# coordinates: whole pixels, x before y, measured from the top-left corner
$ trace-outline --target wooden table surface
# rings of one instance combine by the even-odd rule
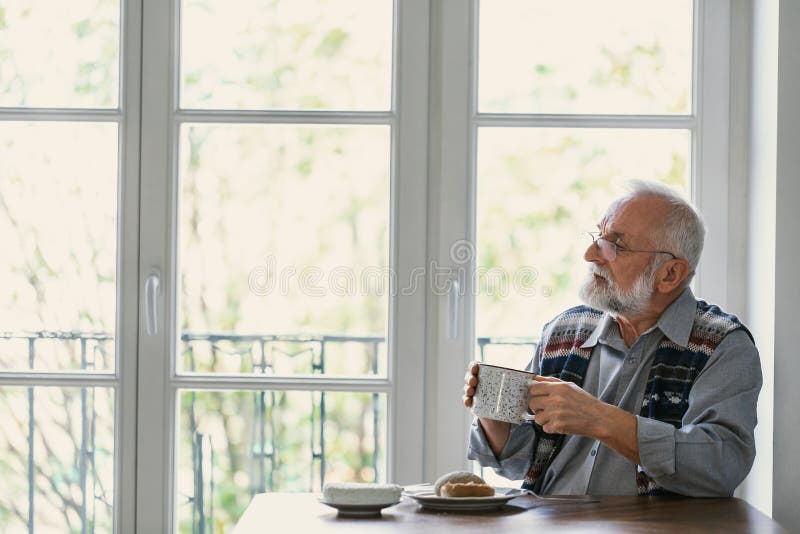
[[[415,501],[404,496],[400,504],[383,510],[381,517],[367,518],[339,518],[335,510],[318,502],[319,495],[304,493],[271,493],[255,495],[235,529],[234,534],[288,532],[293,534],[338,532],[379,534],[383,532],[408,533],[438,533],[532,532],[583,533],[654,532],[687,533],[727,532],[781,533],[786,532],[774,521],[742,500],[734,498],[708,499],[673,497],[599,497],[599,502],[585,503],[547,503],[529,495],[514,499],[501,509],[489,512],[450,512],[430,511],[419,507]]]

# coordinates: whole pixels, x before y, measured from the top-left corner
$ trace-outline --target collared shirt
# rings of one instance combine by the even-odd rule
[[[696,379],[689,395],[689,405],[680,429],[675,429],[671,424],[639,416],[648,375],[659,342],[665,337],[683,347],[687,347],[696,309],[696,299],[688,287],[664,312],[655,325],[646,331],[628,348],[613,317],[607,313],[582,347],[593,348],[582,388],[599,399],[636,415],[640,467],[598,441],[584,436],[566,435],[562,449],[544,474],[542,494],[637,495],[636,478],[637,469],[642,469],[659,485],[670,491],[689,496],[729,496],[749,472],[755,456],[754,429],[756,422],[756,404],[762,381],[761,369],[757,349],[745,331],[737,330],[727,335],[717,347]],[[509,439],[498,457],[492,452],[482,428],[476,418],[471,429],[468,457],[510,479],[523,479],[531,464],[533,449],[533,430],[530,424],[512,425]],[[539,349],[527,369],[535,372],[539,370]]]

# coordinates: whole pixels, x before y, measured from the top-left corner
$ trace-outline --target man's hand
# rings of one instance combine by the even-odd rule
[[[575,384],[550,377],[537,376],[529,389],[530,398],[529,407],[535,414],[535,421],[548,433],[583,435],[597,439],[636,464],[640,463],[637,433],[637,422],[635,416],[617,407],[605,403],[594,397]]]
[[[529,408],[535,413],[535,421],[548,433],[583,435],[597,437],[597,428],[601,423],[603,403],[573,383],[564,381],[551,377],[545,377],[537,375],[529,389]]]
[[[505,422],[482,418],[477,419],[483,429],[489,445],[495,455],[498,456],[502,450],[510,434],[510,425]],[[473,398],[478,385],[478,362],[474,361],[469,364],[465,377],[464,394],[461,399],[465,407],[471,408],[473,404]]]
[[[474,361],[469,364],[469,366],[464,378],[465,381],[464,392],[462,399],[464,406],[469,408],[472,407],[473,399],[478,382],[478,362]]]

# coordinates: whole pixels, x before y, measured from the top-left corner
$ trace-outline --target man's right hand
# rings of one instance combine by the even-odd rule
[[[473,397],[475,393],[478,382],[478,362],[474,361],[469,364],[464,380],[465,380],[464,393],[462,400],[465,407],[471,408],[473,404]]]
[[[488,442],[494,454],[498,457],[509,437],[510,427],[509,423],[482,418],[477,418],[483,430]],[[464,394],[462,398],[464,406],[471,408],[473,405],[473,399],[478,383],[478,362],[474,361],[469,364],[465,377]]]

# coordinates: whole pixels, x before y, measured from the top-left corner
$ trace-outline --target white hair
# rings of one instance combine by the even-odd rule
[[[673,189],[661,183],[642,180],[632,180],[627,183],[628,193],[622,200],[627,200],[642,196],[651,196],[659,198],[668,204],[671,209],[664,223],[655,234],[651,236],[655,247],[661,250],[669,251],[688,262],[691,269],[689,280],[694,273],[699,262],[703,247],[706,228],[701,215],[696,207],[682,197]]]

